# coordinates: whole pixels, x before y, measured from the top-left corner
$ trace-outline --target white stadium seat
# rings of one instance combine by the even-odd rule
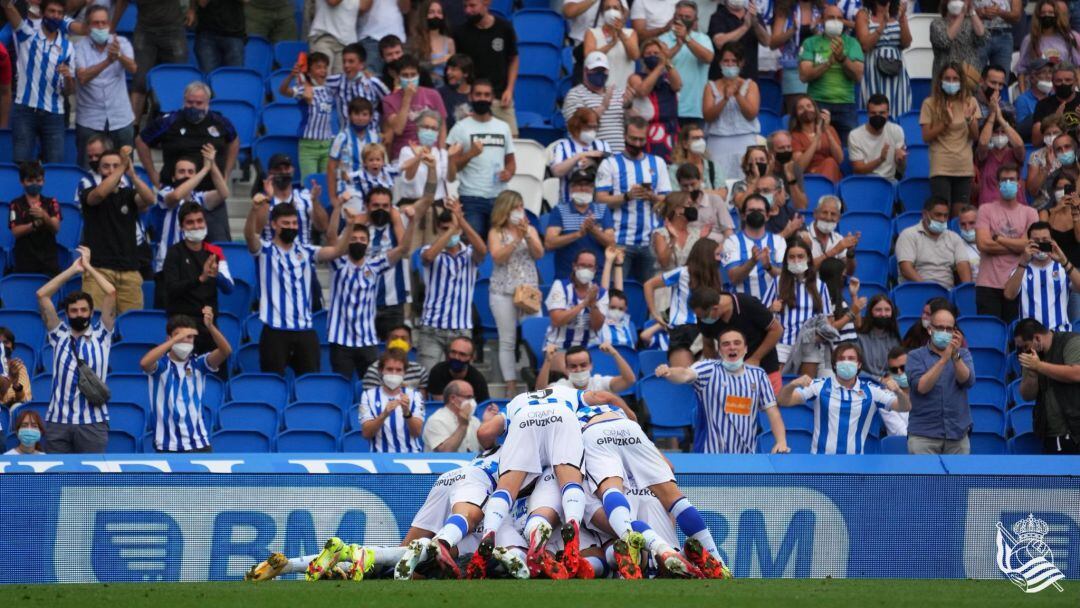
[[[507,185],[507,189],[516,191],[521,195],[524,202],[525,209],[538,216],[542,213],[542,184],[541,179],[519,173],[513,176]]]
[[[908,13],[908,22],[912,37],[912,42],[909,49],[928,49],[932,48],[930,37],[930,25],[933,20],[940,16],[933,13],[922,13],[912,14]],[[908,66],[909,70],[910,75],[910,66]]]
[[[516,163],[517,167],[516,174],[534,177],[538,182],[543,180],[546,171],[548,155],[544,147],[534,140],[524,139],[515,139],[514,142]]]
[[[542,187],[543,199],[547,203],[550,208],[555,208],[559,203],[561,179],[552,177],[544,180]]]
[[[932,79],[933,59],[933,51],[928,48],[910,48],[903,51],[903,60],[910,78],[921,78]]]

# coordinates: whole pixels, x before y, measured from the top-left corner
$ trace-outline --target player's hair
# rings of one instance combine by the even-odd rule
[[[838,344],[833,352],[832,359],[834,369],[840,355],[852,349],[856,354],[860,367],[861,367],[864,361],[864,356],[861,347],[856,342],[848,341]]]
[[[39,161],[33,160],[20,163],[18,168],[20,181],[24,182],[45,177],[45,171],[42,165]]]
[[[176,330],[181,328],[198,329],[198,325],[195,319],[190,316],[182,314],[179,314],[169,317],[166,327],[166,335],[171,336]]]
[[[381,372],[389,361],[399,361],[406,369],[408,366],[408,356],[407,352],[401,349],[393,348],[384,352],[378,359],[378,370]]]
[[[285,202],[287,203],[281,203],[275,206],[271,211],[269,217],[271,223],[283,217],[294,216],[300,216],[295,206],[291,203]]]
[[[373,106],[369,99],[361,97],[355,97],[348,103],[348,111],[350,115],[365,112],[372,114],[373,112]]]
[[[87,301],[92,313],[94,309],[94,303],[93,298],[89,293],[82,291],[78,291],[67,294],[60,302],[60,307],[66,314],[70,306],[71,306],[80,301]]]
[[[591,364],[591,355],[587,347],[580,345],[576,345],[567,349],[564,356],[564,359],[572,355],[582,353],[586,354],[589,361]]]
[[[178,213],[178,223],[182,226],[186,218],[194,214],[203,214],[205,209],[198,203],[193,201],[189,201],[180,206]]]

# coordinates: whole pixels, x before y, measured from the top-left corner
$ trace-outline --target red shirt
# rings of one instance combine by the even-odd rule
[[[6,48],[2,45],[0,45],[0,86],[11,86],[13,81],[11,58]]]

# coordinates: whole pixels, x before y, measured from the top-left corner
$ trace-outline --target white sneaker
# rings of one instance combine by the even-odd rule
[[[426,554],[431,541],[430,539],[423,538],[412,541],[407,547],[405,552],[395,568],[394,575],[395,580],[411,580],[413,574],[418,564],[425,559]]]

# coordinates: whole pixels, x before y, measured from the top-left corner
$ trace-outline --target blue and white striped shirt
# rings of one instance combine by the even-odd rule
[[[611,148],[608,143],[597,138],[590,145],[585,146],[576,142],[571,138],[564,138],[552,143],[552,156],[549,167],[553,167],[582,152],[597,151],[611,153]],[[560,177],[560,196],[557,204],[570,204],[569,177],[574,171],[572,170]]]
[[[113,333],[99,321],[93,322],[88,332],[77,338],[73,337],[70,327],[63,320],[47,336],[49,343],[53,348],[53,377],[50,403],[46,416],[46,423],[87,424],[109,421],[107,405],[97,407],[90,404],[78,389],[78,365],[74,350],[78,350],[79,356],[103,381],[106,377]]]
[[[679,266],[662,274],[665,285],[671,288],[671,293],[668,318],[669,326],[674,327],[681,325],[696,323],[696,315],[689,306],[690,289],[689,284],[690,276],[686,266]]]
[[[844,388],[836,378],[817,378],[808,387],[795,389],[805,402],[814,408],[815,424],[811,446],[811,454],[863,454],[865,441],[871,429],[874,415],[877,407],[888,411],[897,400],[896,395],[865,379],[859,379],[852,389]]]
[[[209,445],[209,439],[203,416],[203,398],[206,376],[218,371],[209,366],[207,355],[189,357],[185,362],[174,361],[167,353],[159,361],[154,371],[148,374],[151,409],[155,422],[154,446],[158,451],[181,452],[203,449]]]
[[[1039,267],[1033,262],[1026,268],[1017,268],[1012,272],[1024,272],[1024,277],[1021,282],[1019,296],[1021,313],[1020,318],[1034,318],[1053,331],[1071,331],[1071,322],[1068,315],[1068,308],[1071,284],[1068,275],[1063,266],[1056,261],[1051,260],[1046,266]]]
[[[692,385],[699,399],[695,417],[694,451],[708,453],[751,454],[757,451],[758,411],[776,406],[775,395],[767,374],[762,368],[744,365],[741,371],[733,374],[724,369],[720,360],[703,360],[694,364],[691,369],[698,375]]]
[[[796,306],[791,308],[784,304],[782,310],[777,316],[784,329],[779,344],[790,345],[795,344],[802,326],[816,314],[831,315],[833,311],[831,300],[827,287],[821,280],[816,283],[821,301],[821,308],[818,312],[814,311],[812,298],[803,281],[796,280],[795,285],[795,292]],[[762,304],[769,308],[779,296],[779,278],[771,281],[762,300]]]
[[[379,143],[381,139],[378,129],[378,123],[372,121],[362,133],[358,134],[356,129],[350,123],[335,136],[331,145],[328,157],[339,162],[339,171],[350,176],[363,171],[362,151],[365,145],[371,143]]]
[[[257,258],[260,288],[260,319],[265,325],[278,330],[300,331],[312,329],[311,279],[315,269],[317,247],[295,243],[288,249],[282,249],[271,241],[263,240]]]
[[[411,279],[409,256],[404,256],[397,263],[393,265],[382,275],[378,285],[376,306],[380,307],[391,306],[412,302],[411,295]],[[368,227],[369,239],[368,256],[373,257],[386,254],[391,249],[397,246],[398,240],[391,223],[381,227],[372,225]]]
[[[280,201],[276,196],[270,198],[269,205],[269,210],[280,204],[287,202],[293,204],[298,213],[298,236],[296,242],[305,245],[310,245],[313,222],[313,204],[310,191],[304,188],[298,188],[294,186],[289,199]],[[264,228],[262,236],[263,240],[273,240],[273,230],[269,223]]]
[[[165,214],[162,229],[162,235],[156,249],[154,261],[154,272],[161,272],[168,249],[174,244],[182,240],[183,236],[179,221],[178,212],[181,206],[188,201],[193,201],[206,209],[205,192],[192,191],[186,200],[178,201],[176,205],[170,208],[165,199],[168,194],[174,191],[173,186],[164,186],[157,192],[156,201],[158,207],[165,210]]]
[[[399,408],[391,412],[371,442],[372,451],[383,453],[399,453],[420,452],[424,450],[421,436],[411,436],[404,416]],[[359,413],[361,426],[364,422],[376,419],[382,412],[386,404],[397,398],[401,394],[387,395],[381,385],[363,392],[360,401]],[[425,419],[424,402],[418,391],[408,388],[401,389],[410,401],[411,415]]]
[[[328,76],[324,87],[333,94],[338,109],[340,125],[349,125],[348,106],[350,101],[358,96],[368,99],[373,105],[371,123],[378,125],[381,121],[380,111],[382,98],[390,92],[378,78],[369,78],[361,73],[355,80],[351,80],[343,73]]]
[[[546,336],[546,344],[555,344],[561,351],[574,346],[587,346],[594,340],[595,334],[590,325],[591,307],[585,307],[572,321],[560,327],[549,326]],[[549,313],[555,310],[564,310],[575,307],[582,299],[577,293],[572,280],[555,280],[545,301],[545,305]],[[600,288],[598,294],[596,303],[602,315],[606,318],[607,314],[608,295],[606,290]]]
[[[57,32],[55,38],[50,41],[43,31],[34,28],[28,20],[24,19],[14,34],[17,47],[17,90],[13,100],[15,104],[56,114],[64,114],[64,85],[63,78],[58,70],[59,65],[67,63],[73,78],[76,70],[74,49],[67,37],[67,29],[66,25]]]
[[[376,174],[372,175],[368,171],[363,169],[358,172],[351,174],[351,180],[354,188],[359,194],[362,200],[366,200],[368,193],[376,187],[380,186],[388,189],[393,190],[395,179],[399,176],[400,172],[393,166],[385,166]],[[346,185],[343,181],[339,183],[339,190],[343,191]]]
[[[351,348],[378,345],[374,322],[376,314],[376,293],[383,274],[390,268],[387,258],[383,254],[363,260],[359,266],[346,256],[337,258],[331,262],[333,273],[331,292],[331,302],[328,321],[329,343]]]
[[[665,161],[661,158],[647,154],[638,160],[629,159],[623,153],[605,159],[599,166],[595,183],[597,192],[620,194],[627,193],[632,186],[640,184],[651,184],[655,193],[666,195],[671,191],[669,172]],[[632,199],[612,211],[617,244],[624,246],[640,246],[649,245],[652,232],[663,224],[649,202],[642,199]]]
[[[769,247],[772,264],[777,266],[783,263],[786,246],[785,240],[778,235],[766,232],[762,238],[754,239],[748,236],[743,232],[736,232],[725,240],[722,263],[727,270],[742,264],[753,256],[752,250],[755,246],[759,248]],[[766,271],[760,263],[756,263],[744,280],[737,284],[731,285],[734,292],[750,295],[761,301],[774,277]]]
[[[607,319],[597,334],[594,344],[610,343],[614,346],[624,346],[632,349],[636,349],[638,338],[637,329],[627,313],[618,324],[614,324]]]
[[[425,263],[423,267],[423,277],[426,287],[422,318],[422,325],[437,329],[472,329],[472,307],[475,285],[477,278],[477,266],[473,259],[474,248],[470,245],[462,245],[457,253],[451,253],[447,248],[440,252],[431,264]],[[421,253],[429,249],[431,245],[426,245],[421,249]]]
[[[335,95],[333,91],[324,85],[312,85],[313,100],[309,104],[304,98],[304,86],[293,86],[293,96],[298,100],[302,115],[298,130],[298,136],[302,139],[325,141],[334,138],[332,125]]]
[[[670,338],[668,332],[663,330],[660,330],[653,334],[651,339],[648,345],[648,349],[656,349],[664,351],[669,350],[670,344]],[[644,329],[647,329],[656,324],[654,320],[649,320],[644,324]]]

